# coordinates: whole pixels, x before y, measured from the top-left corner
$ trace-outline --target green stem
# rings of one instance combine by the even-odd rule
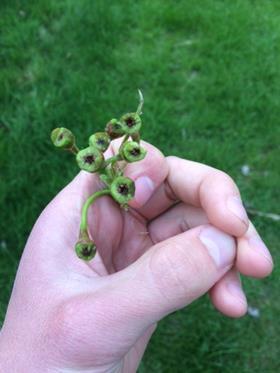
[[[115,178],[116,174],[116,161],[114,161],[113,163],[112,161],[111,167],[110,169],[108,167],[108,170],[110,170],[111,175],[112,180]]]
[[[75,143],[72,147],[72,148],[69,149],[69,151],[75,155],[79,152],[79,149]]]
[[[114,163],[122,159],[120,157],[118,154],[114,156],[109,158],[104,162],[104,166],[102,167],[107,167],[110,163]]]
[[[87,217],[88,209],[93,202],[98,198],[102,196],[110,194],[110,190],[108,189],[105,189],[98,191],[91,195],[86,201],[83,206],[82,210],[80,228],[80,238],[88,238],[87,227]]]
[[[140,89],[138,89],[139,99],[139,103],[136,113],[139,115],[143,114],[142,113],[142,108],[144,104],[144,98],[142,93]]]
[[[120,149],[124,143],[128,140],[129,136],[130,135],[126,134],[120,146]]]

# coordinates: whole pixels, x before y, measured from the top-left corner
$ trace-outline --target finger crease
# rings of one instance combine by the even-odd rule
[[[177,201],[178,201],[178,199],[176,195],[170,185],[168,181],[169,180],[165,180],[164,185],[163,183],[164,187],[164,193],[167,199],[169,200],[173,203]]]
[[[180,222],[179,227],[182,233],[187,231],[191,228],[190,227],[186,219],[186,218],[183,217],[181,221]]]

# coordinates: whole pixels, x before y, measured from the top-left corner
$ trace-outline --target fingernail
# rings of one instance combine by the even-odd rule
[[[204,245],[207,249],[209,254],[214,261],[216,265],[219,269],[225,268],[232,263],[235,256],[235,241],[232,237],[217,229],[213,227],[207,227],[203,228],[200,234],[200,239]]]
[[[273,261],[270,253],[268,249],[262,240],[258,237],[251,237],[248,241],[249,245],[256,251],[263,256],[270,262],[273,263]]]
[[[232,196],[228,198],[227,202],[227,206],[230,211],[238,218],[243,221],[247,226],[248,224],[248,217],[245,209],[240,198],[237,196]]]
[[[153,182],[149,177],[145,176],[140,176],[142,177],[137,178],[135,182],[135,196],[134,198],[138,205],[142,206],[149,200],[153,193],[155,188]]]
[[[241,288],[241,286],[239,282],[233,281],[231,281],[227,283],[227,289],[229,292],[233,297],[238,299],[241,303],[246,304],[247,304],[247,301],[245,296]]]

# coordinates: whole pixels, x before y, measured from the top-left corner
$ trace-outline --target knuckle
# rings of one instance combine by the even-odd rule
[[[87,330],[91,322],[91,317],[87,311],[87,296],[82,295],[78,295],[59,304],[50,315],[47,324],[48,335],[47,337],[48,341],[52,346],[54,351],[56,346],[62,355],[72,353],[81,343],[87,334]],[[91,309],[93,310],[96,308],[94,304]]]
[[[228,185],[234,189],[238,189],[237,188],[236,184],[232,177],[223,171],[218,170],[216,176],[218,182],[223,183],[227,185]]]
[[[166,159],[169,163],[169,161],[172,162],[174,161],[175,162],[179,160],[179,157],[172,155],[168,156],[167,155]]]
[[[95,314],[98,309],[95,304],[91,307],[89,312],[87,301],[87,297],[81,296],[76,296],[59,305],[50,316],[46,326],[47,330],[45,338],[45,343],[56,358],[66,360],[72,359],[74,355],[76,355],[77,351],[83,351],[81,354],[85,353],[86,355],[89,348],[93,351],[95,351],[97,356],[100,350],[101,340],[92,340],[89,336],[89,331],[93,329],[96,325],[96,334],[102,335],[99,330],[104,330],[104,324],[97,322],[102,319],[99,314],[96,318]]]
[[[50,321],[52,333],[51,338],[55,341],[62,339],[66,341],[74,340],[77,328],[77,321],[76,323],[77,318],[76,316],[79,311],[79,306],[77,300],[68,300],[57,307],[55,311],[51,316]]]
[[[208,197],[209,193],[209,189],[213,190],[218,187],[221,187],[228,194],[234,194],[239,195],[239,190],[237,186],[231,176],[224,172],[219,170],[216,170],[209,172],[205,179],[202,182],[199,187],[198,195],[199,193],[199,195],[204,197],[204,199]]]
[[[168,156],[165,158],[169,167],[172,168],[176,168],[181,167],[181,165],[182,161],[184,160],[176,156],[170,155],[172,156]]]

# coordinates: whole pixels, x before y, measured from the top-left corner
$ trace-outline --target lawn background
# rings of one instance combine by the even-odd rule
[[[279,213],[279,199],[280,27],[280,2],[276,0],[259,1],[239,0],[186,0],[182,1],[160,0],[95,0],[31,0],[27,1],[1,0],[0,9],[0,200],[1,207],[0,228],[0,319],[3,320],[17,265],[28,234],[42,208],[77,172],[69,155],[62,156],[50,145],[49,134],[52,128],[59,124],[74,129],[80,144],[85,143],[89,134],[99,129],[113,116],[118,116],[136,106],[138,86],[144,91],[145,99],[143,137],[156,145],[167,155],[171,154],[206,163],[225,171],[235,179],[247,204],[261,211]],[[280,370],[279,359],[280,332],[279,323],[280,308],[279,293],[279,222],[253,216],[254,222],[273,254],[276,266],[272,275],[264,280],[243,279],[249,304],[260,311],[258,319],[248,315],[239,320],[228,319],[214,310],[206,296],[187,308],[171,315],[162,322],[154,335],[139,369],[140,373],[167,372],[275,372]],[[242,165],[249,165],[251,172],[246,177],[240,172]]]

